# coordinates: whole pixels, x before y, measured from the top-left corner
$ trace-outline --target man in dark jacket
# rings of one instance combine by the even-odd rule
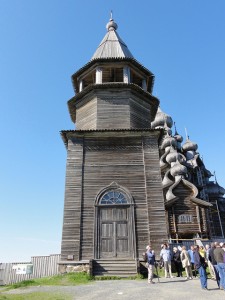
[[[224,251],[220,246],[219,243],[215,242],[215,247],[213,254],[214,252],[214,258],[217,263],[217,267],[219,272],[220,280],[220,288],[225,290],[225,264],[223,259]]]
[[[147,249],[147,255],[148,271],[148,283],[154,284],[153,277],[154,268],[155,262],[155,256],[154,249],[153,251],[150,245],[149,245]]]
[[[211,263],[213,265],[215,274],[218,287],[220,287],[220,279],[217,263],[215,260],[214,255],[214,250],[216,247],[215,248],[215,243],[211,243],[211,247],[209,251],[208,259]]]
[[[177,277],[182,277],[182,266],[180,254],[181,254],[177,247],[174,247],[173,250],[173,254],[172,259],[174,263],[177,273]]]
[[[206,267],[205,260],[199,253],[199,247],[198,245],[194,247],[194,252],[193,252],[195,268],[198,270],[200,277],[201,286],[203,290],[208,290],[207,285],[207,280]]]

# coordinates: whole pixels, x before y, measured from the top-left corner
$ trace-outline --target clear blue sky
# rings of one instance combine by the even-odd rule
[[[225,141],[225,15],[225,0],[197,0],[147,0],[143,1],[113,0],[0,0],[0,106],[1,137],[0,160],[0,225],[1,231],[0,262],[29,261],[31,256],[60,253],[64,195],[66,158],[66,150],[59,134],[60,129],[75,129],[68,112],[67,102],[74,94],[71,82],[71,75],[89,61],[106,32],[105,26],[108,21],[111,8],[118,27],[118,32],[136,59],[155,74],[154,94],[160,99],[162,109],[173,117],[176,122],[179,133],[185,136],[185,126],[192,141],[197,142],[207,168],[212,172],[216,170],[217,178],[220,185],[225,186],[225,161],[224,157]]]

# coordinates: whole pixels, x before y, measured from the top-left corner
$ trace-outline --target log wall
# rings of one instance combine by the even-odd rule
[[[187,187],[182,183],[181,183],[174,189],[173,193],[179,198],[168,211],[169,225],[169,231],[173,237],[176,232],[180,238],[186,235],[197,233],[204,234],[208,231],[207,230],[205,215],[205,209],[200,207],[196,204],[191,201],[190,197],[193,196],[193,192]],[[192,215],[192,222],[182,223],[178,220],[180,215]]]
[[[110,134],[106,132],[99,132],[83,134],[83,140],[76,137],[76,132],[69,137],[69,143],[67,165],[67,174],[64,217],[62,248],[62,259],[66,259],[68,255],[73,254],[75,260],[87,259],[94,258],[94,245],[96,242],[94,234],[95,220],[94,207],[96,198],[98,193],[107,186],[114,182],[128,190],[134,199],[135,207],[135,228],[137,256],[140,257],[150,239],[158,247],[167,237],[167,231],[165,221],[165,214],[159,165],[159,157],[157,143],[159,132],[150,131],[141,136],[140,133],[120,132],[114,132]]]

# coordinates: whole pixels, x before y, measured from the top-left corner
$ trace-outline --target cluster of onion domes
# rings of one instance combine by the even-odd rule
[[[177,131],[174,122],[175,130],[174,136],[172,134],[172,130],[173,122],[172,117],[165,113],[159,108],[154,120],[151,124],[152,129],[164,129],[164,134],[161,140],[160,145],[160,166],[162,174],[162,181],[163,189],[165,189],[166,201],[167,205],[171,205],[177,198],[174,194],[174,189],[182,182],[186,186],[191,189],[192,193],[197,197],[198,191],[197,187],[190,181],[190,173],[187,169],[193,169],[197,167],[202,168],[200,172],[204,171],[204,176],[206,180],[207,191],[208,195],[219,195],[219,198],[225,199],[222,197],[225,193],[225,189],[219,186],[217,182],[209,182],[208,177],[209,179],[212,175],[204,166],[203,162],[199,159],[199,154],[197,151],[198,147],[197,143],[191,141],[188,136],[186,140],[182,145],[183,138]],[[200,170],[196,169],[197,173]]]
[[[161,143],[161,149],[165,151],[166,152],[168,147],[172,146],[177,150],[180,152],[182,151],[186,157],[187,161],[190,161],[189,165],[194,167],[198,165],[196,161],[198,157],[196,150],[198,149],[198,145],[194,142],[189,139],[189,136],[183,145],[180,144],[183,142],[183,137],[178,133],[175,125],[175,133],[176,134],[172,135],[172,131],[173,121],[171,116],[165,113],[160,109],[162,108],[158,108],[158,110],[154,120],[151,124],[152,128],[155,129],[159,128],[164,129],[166,133]]]
[[[175,133],[176,134],[172,135],[172,130],[173,122],[172,117],[165,113],[159,108],[155,117],[155,119],[151,124],[152,128],[155,129],[159,128],[164,129],[165,133],[161,141],[160,148],[162,152],[160,159],[160,165],[163,175],[164,173],[162,180],[163,188],[168,188],[166,195],[166,200],[170,202],[176,198],[173,193],[173,190],[181,180],[187,183],[185,179],[188,175],[188,171],[187,166],[190,165],[188,162],[190,155],[192,160],[196,156],[197,144],[193,142],[192,143],[188,137],[182,148],[181,143],[183,142],[183,138],[177,131],[175,125]],[[193,189],[195,189],[190,182],[189,186]]]

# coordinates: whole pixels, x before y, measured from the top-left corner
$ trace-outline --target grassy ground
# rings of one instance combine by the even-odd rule
[[[110,280],[117,279],[115,280],[122,279],[118,277],[112,276],[92,277],[85,273],[67,273],[69,274],[59,275],[37,279],[29,280],[6,286],[0,289],[0,300],[60,300],[70,300],[72,299],[70,295],[61,294],[53,293],[48,293],[44,292],[42,293],[38,292],[34,292],[21,294],[9,294],[3,293],[11,290],[21,288],[25,288],[31,286],[68,286],[81,285],[89,283],[95,280]],[[146,276],[138,275],[138,276],[127,278],[122,278],[125,279],[132,279],[136,280],[137,279],[141,280],[142,279],[146,280]],[[159,269],[157,269],[159,277],[164,277],[164,269]],[[186,277],[185,271],[182,276]],[[157,273],[155,269],[155,277]],[[176,275],[174,272],[173,274],[175,277]],[[208,278],[210,277],[208,273]]]
[[[92,277],[85,273],[68,273],[68,274],[52,276],[38,279],[28,280],[6,286],[0,289],[0,300],[59,300],[70,300],[72,299],[70,295],[51,293],[44,292],[40,293],[41,292],[36,292],[17,294],[11,294],[3,293],[15,289],[36,286],[70,286],[81,285],[89,283],[95,280],[117,280],[122,278],[112,276]],[[127,279],[142,279],[144,276],[137,276],[135,277],[125,278]]]
[[[29,293],[16,295],[10,294],[4,294],[4,295],[0,293],[0,300],[38,300],[71,300],[72,298],[71,296],[63,294],[64,295],[49,293]]]
[[[63,294],[64,295],[52,293],[41,293],[37,292],[33,293],[15,294],[9,294],[3,293],[11,290],[20,288],[24,288],[32,286],[70,286],[75,285],[86,284],[92,280],[92,277],[85,273],[70,273],[70,274],[51,276],[53,277],[48,277],[37,279],[24,281],[14,284],[6,286],[0,290],[0,300],[57,300],[72,300],[71,296]]]
[[[47,277],[24,281],[10,285],[6,286],[6,290],[13,289],[30,286],[37,286],[41,285],[41,286],[45,285],[46,286],[50,285],[55,286],[65,286],[74,285],[85,284],[91,281],[92,277],[85,273],[68,273],[68,274],[52,276],[51,277]]]

